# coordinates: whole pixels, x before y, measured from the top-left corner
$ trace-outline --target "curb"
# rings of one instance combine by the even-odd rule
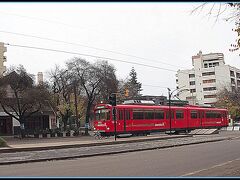
[[[120,141],[102,142],[87,143],[79,144],[61,145],[52,146],[40,147],[19,148],[12,148],[12,147],[4,149],[0,149],[0,153],[10,153],[26,151],[38,151],[56,149],[72,148],[83,147],[97,146],[106,145],[120,144],[127,143],[141,142],[148,141],[160,140],[169,139],[180,138],[187,137],[191,137],[194,135],[180,135],[182,136],[161,137],[157,137],[141,139],[126,140]]]
[[[234,138],[232,138],[226,137],[228,138],[223,138],[212,140],[201,141],[197,142],[187,143],[172,145],[168,145],[160,147],[143,148],[139,149],[125,150],[119,151],[107,152],[97,153],[81,155],[74,156],[60,157],[48,158],[42,159],[28,160],[8,162],[0,162],[0,165],[20,164],[24,163],[39,162],[47,161],[60,160],[72,159],[79,158],[84,158],[96,156],[101,156],[105,155],[118,154],[132,152],[142,151],[158,149],[162,149],[174,147],[178,147],[187,145],[202,144],[202,143],[215,142],[226,140],[230,140]]]

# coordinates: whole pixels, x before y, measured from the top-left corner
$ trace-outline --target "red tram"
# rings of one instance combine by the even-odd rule
[[[116,134],[149,134],[155,131],[167,131],[171,130],[177,133],[180,132],[188,132],[195,129],[202,128],[219,128],[228,126],[228,113],[226,109],[212,108],[201,107],[195,106],[183,106],[185,107],[171,106],[169,110],[169,106],[158,106],[136,105],[115,105],[116,111]],[[113,106],[106,104],[98,104],[94,109],[94,130],[99,132],[103,135],[107,136],[114,135],[115,130],[114,125],[113,110]],[[171,119],[169,115],[171,110]]]

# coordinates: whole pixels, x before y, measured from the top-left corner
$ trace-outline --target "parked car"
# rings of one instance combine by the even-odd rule
[[[240,126],[240,122],[236,122],[235,124],[234,122],[234,126]]]

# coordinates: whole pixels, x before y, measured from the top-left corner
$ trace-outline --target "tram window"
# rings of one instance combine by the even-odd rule
[[[169,116],[169,111],[167,111],[166,115],[166,119],[170,119]],[[174,113],[175,112],[171,111],[171,116],[172,120],[174,117]]]
[[[224,112],[224,118],[227,118],[227,114],[228,113]]]
[[[184,116],[183,111],[177,110],[176,113],[176,119],[180,119],[184,118]]]
[[[95,119],[98,120],[109,120],[110,118],[110,110],[108,109],[103,109],[101,110],[96,110],[95,113]]]
[[[164,119],[164,111],[155,111],[155,119]]]
[[[209,111],[207,112],[206,113],[206,118],[221,118],[221,113],[219,112],[213,112]]]
[[[145,113],[145,119],[154,119],[154,111],[145,111],[144,115]]]
[[[130,112],[129,111],[125,111],[125,119],[128,120],[130,119]]]
[[[213,116],[212,112],[208,112],[210,111],[206,112],[206,118],[213,118]]]
[[[216,118],[221,118],[221,113],[217,112],[216,114]]]
[[[133,111],[133,119],[144,119],[144,112],[142,111],[135,111],[137,110]]]
[[[123,110],[119,110],[118,113],[118,120],[123,120]]]
[[[191,118],[193,119],[197,119],[197,111],[191,111]]]

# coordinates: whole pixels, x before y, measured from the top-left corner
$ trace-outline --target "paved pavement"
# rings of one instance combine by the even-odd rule
[[[49,160],[65,159],[74,158],[87,157],[99,155],[113,154],[120,153],[136,151],[148,150],[160,148],[167,148],[177,146],[181,146],[191,144],[197,144],[202,143],[219,141],[226,140],[230,140],[236,138],[240,138],[240,132],[233,131],[231,132],[227,131],[223,131],[218,134],[210,135],[198,135],[194,136],[184,135],[176,135],[156,134],[148,136],[144,136],[124,138],[117,138],[116,142],[113,136],[108,139],[97,140],[91,136],[69,137],[63,138],[37,139],[21,139],[6,138],[9,146],[8,148],[0,148],[0,165],[9,164],[21,163],[26,162],[35,162]]]
[[[148,141],[162,139],[168,139],[175,138],[188,137],[193,135],[169,135],[161,133],[145,136],[139,136],[123,138],[117,138],[115,142],[115,140],[114,136],[108,138],[98,139],[95,138],[91,132],[89,136],[68,137],[64,137],[40,138],[42,139],[34,138],[26,138],[22,139],[10,137],[5,137],[4,139],[6,140],[9,147],[0,148],[0,153],[9,152],[30,151],[39,150],[58,149],[65,148],[80,147],[93,146],[104,145],[117,144],[126,143]]]

